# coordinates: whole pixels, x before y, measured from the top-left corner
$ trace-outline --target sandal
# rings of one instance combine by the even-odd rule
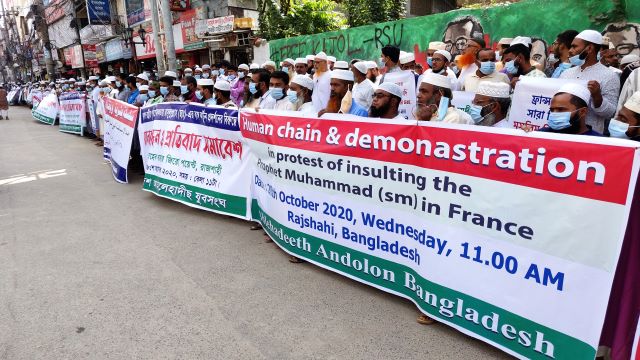
[[[294,256],[290,256],[288,260],[292,263],[305,263],[306,261],[302,259],[298,258]]]
[[[422,325],[431,325],[433,324],[437,321],[424,314],[420,314],[417,318],[417,322]]]

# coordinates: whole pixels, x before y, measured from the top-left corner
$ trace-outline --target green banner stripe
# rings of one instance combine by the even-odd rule
[[[426,313],[460,327],[512,352],[531,359],[548,359],[550,348],[545,342],[553,343],[553,357],[559,359],[593,359],[596,353],[595,349],[585,342],[544,326],[479,299],[432,282],[422,277],[409,267],[324,240],[284,226],[273,219],[262,210],[255,199],[252,203],[252,217],[261,222],[264,228],[280,247],[296,256],[316,263],[365,283],[411,299]],[[483,316],[493,317],[498,316],[497,332],[483,327],[482,320]],[[299,239],[307,243],[308,247],[291,245]],[[548,303],[550,313],[554,306]],[[473,319],[477,314],[477,324]],[[487,320],[487,324],[491,329],[491,323]],[[423,290],[419,294],[418,286]]]
[[[222,213],[233,214],[245,218],[247,210],[247,199],[244,197],[221,193],[167,179],[151,174],[145,174],[145,178],[143,182],[143,189],[167,198],[213,211]],[[179,188],[182,187],[186,190],[191,191],[191,196],[185,191],[181,193],[175,192],[173,195],[168,188],[161,189],[154,186],[154,181],[159,185],[165,185]],[[226,207],[218,206],[207,201],[207,196],[219,199],[226,201]],[[206,196],[201,196],[198,202],[197,193],[201,194]]]
[[[55,122],[55,118],[50,118],[43,115],[35,111],[32,111],[32,116],[37,120],[46,124],[53,125]]]
[[[79,125],[60,124],[59,127],[59,131],[63,132],[67,132],[82,135],[83,133],[83,126]]]

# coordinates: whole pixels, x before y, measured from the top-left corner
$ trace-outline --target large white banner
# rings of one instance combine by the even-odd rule
[[[43,98],[36,108],[33,109],[32,112],[33,117],[39,121],[50,125],[54,125],[58,114],[59,108],[58,98],[55,92],[51,92]]]
[[[193,207],[246,219],[249,217],[249,196],[251,177],[250,151],[240,132],[237,111],[220,107],[207,107],[197,104],[166,103],[142,108],[138,131],[145,170],[144,189],[160,196],[175,200]]]
[[[242,112],[240,120],[242,132],[253,151],[252,214],[282,249],[315,264],[413,301],[423,312],[471,336],[479,338],[519,358],[594,359],[638,175],[639,143],[599,138],[536,133],[523,134],[514,130],[459,126],[427,122],[409,125],[388,120],[372,122],[301,118]]]
[[[99,129],[104,132],[104,157],[111,162],[114,179],[119,182],[124,183],[128,183],[128,173],[127,169],[130,156],[133,138],[138,116],[139,108],[121,101],[107,97],[103,97],[104,105],[104,121],[105,129]]]
[[[72,133],[82,135],[87,124],[86,121],[86,95],[75,91],[62,93],[59,98],[60,111],[59,116],[59,131]]]

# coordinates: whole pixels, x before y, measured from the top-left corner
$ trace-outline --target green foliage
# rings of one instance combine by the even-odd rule
[[[406,0],[371,0],[367,1],[359,0],[342,0],[342,6],[347,16],[347,22],[350,27],[355,27],[389,21],[394,21],[406,17]]]
[[[258,7],[260,14],[259,20],[260,26],[260,35],[269,40],[287,37],[320,33],[338,30],[344,27],[346,23],[344,16],[340,13],[336,11],[337,4],[331,0],[283,0],[280,2],[276,0],[258,0]]]

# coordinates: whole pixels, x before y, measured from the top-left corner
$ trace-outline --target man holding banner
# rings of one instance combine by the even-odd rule
[[[583,86],[578,84],[570,83],[561,87],[551,100],[550,112],[548,116],[548,123],[549,127],[544,127],[539,131],[568,134],[595,136],[601,136],[603,135],[593,130],[590,126],[586,124],[586,120],[589,109],[588,104],[591,96],[589,90]]]

